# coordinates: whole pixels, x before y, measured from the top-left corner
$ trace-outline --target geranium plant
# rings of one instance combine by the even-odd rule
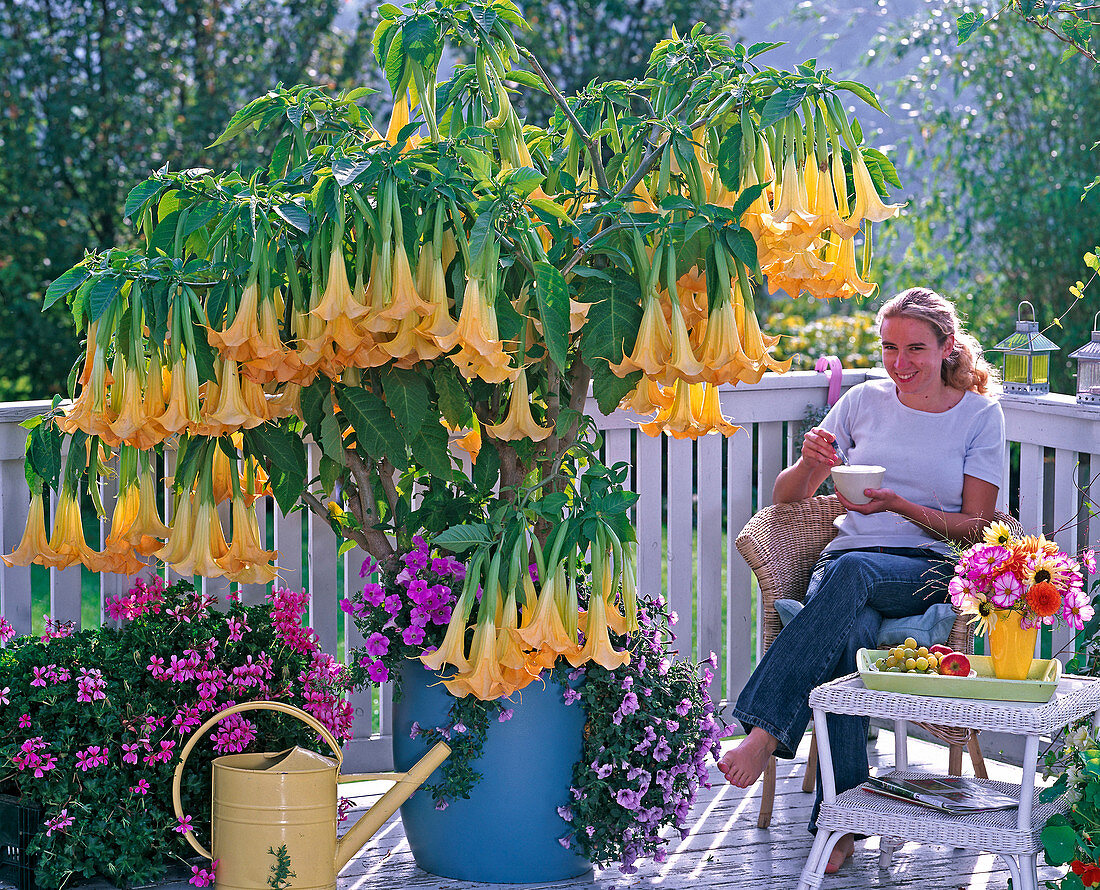
[[[953,605],[964,614],[970,614],[977,634],[985,634],[998,619],[998,611],[1020,612],[1023,626],[1051,625],[1060,620],[1070,627],[1080,631],[1094,614],[1079,563],[1042,535],[1015,537],[1004,523],[994,522],[984,531],[983,540],[960,553],[949,588]],[[1090,550],[1081,556],[1085,569],[1090,575],[1097,570],[1094,552]]]
[[[210,758],[247,749],[272,750],[297,744],[321,751],[315,734],[302,724],[265,711],[228,716],[196,747],[184,777],[182,796],[187,816],[178,823],[171,802],[172,775],[178,751],[201,723],[226,705],[253,700],[282,700],[308,710],[342,739],[349,737],[352,716],[341,666],[319,648],[315,634],[301,622],[308,595],[277,589],[264,604],[247,607],[232,600],[224,610],[183,580],[167,588],[157,576],[107,603],[107,612],[120,626],[74,632],[71,626],[49,623],[44,637],[14,637],[0,653],[0,787],[44,806],[44,822],[28,849],[37,859],[36,881],[41,888],[59,888],[75,877],[103,876],[122,887],[160,879],[167,867],[192,855],[181,833],[189,827],[210,837]],[[201,886],[212,877],[211,869],[195,865],[191,881]]]

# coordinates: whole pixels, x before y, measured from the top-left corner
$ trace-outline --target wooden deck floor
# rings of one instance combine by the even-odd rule
[[[691,814],[689,834],[684,840],[670,843],[667,862],[659,865],[647,861],[635,875],[623,875],[616,869],[602,870],[567,883],[523,885],[533,890],[628,890],[635,888],[737,888],[795,888],[812,840],[805,828],[813,798],[800,790],[807,745],[805,741],[797,761],[780,761],[775,812],[770,830],[757,830],[758,787],[746,792],[722,783],[716,768],[712,768],[713,788],[702,791]],[[825,877],[822,890],[862,890],[866,888],[893,888],[897,890],[1006,890],[1009,874],[997,857],[963,850],[908,844],[896,852],[889,869],[879,869],[877,838],[858,843],[855,855],[837,875]],[[356,860],[343,869],[337,890],[396,890],[400,888],[437,888],[441,890],[485,890],[515,886],[466,882],[435,877],[417,868],[410,853],[397,815],[380,830]],[[910,760],[913,768],[946,769],[946,750],[932,744],[910,740]],[[872,744],[872,766],[893,764],[893,736],[884,730]],[[374,783],[343,786],[341,791],[368,806],[384,788]],[[1020,769],[989,761],[990,777],[1018,781]],[[1057,877],[1062,870],[1040,867],[1040,881]],[[162,884],[158,890],[190,890],[188,883]],[[112,890],[103,882],[87,886],[86,890]]]

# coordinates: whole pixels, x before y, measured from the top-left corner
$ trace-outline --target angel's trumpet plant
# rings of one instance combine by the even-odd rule
[[[12,553],[0,556],[8,567],[36,564],[51,567],[62,567],[67,561],[65,557],[51,548],[45,529],[45,514],[43,493],[41,489],[37,491],[32,491],[29,510],[24,532],[19,544]]]

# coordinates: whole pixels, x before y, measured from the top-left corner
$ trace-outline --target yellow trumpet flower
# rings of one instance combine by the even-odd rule
[[[254,503],[246,506],[244,498],[238,497],[233,499],[232,514],[233,540],[224,556],[215,560],[231,580],[241,583],[269,583],[275,579],[275,571],[271,563],[277,553],[264,550],[261,546],[258,520]]]
[[[228,551],[215,505],[212,500],[200,499],[195,511],[194,522],[185,551],[179,559],[172,563],[172,567],[182,576],[189,577],[197,574],[206,577],[223,577],[226,573],[217,561],[226,555]]]
[[[724,436],[730,436],[740,431],[740,427],[729,422],[722,414],[718,386],[708,383],[702,396],[702,402],[698,409],[693,411],[697,417],[700,429],[705,433],[718,433]]]
[[[138,481],[139,502],[136,517],[125,533],[125,538],[135,551],[145,556],[153,554],[163,546],[161,539],[167,539],[170,530],[161,520],[157,507],[155,485],[151,471],[147,470],[139,474]]]
[[[241,382],[236,361],[229,360],[221,363],[218,397],[214,412],[203,418],[204,431],[207,435],[216,436],[242,429],[251,429],[265,422],[268,417],[255,415],[243,399],[241,388]],[[252,381],[248,381],[253,386],[258,386]]]
[[[702,343],[698,353],[703,368],[702,379],[711,384],[731,383],[737,380],[739,373],[744,369],[752,366],[752,362],[744,353],[739,337],[734,306],[731,299],[725,299],[712,310],[708,319]]]
[[[24,532],[19,544],[12,553],[0,557],[8,567],[29,565],[33,563],[49,567],[61,567],[67,563],[66,558],[52,549],[45,531],[43,492],[39,491],[32,494]]]
[[[885,204],[879,195],[866,164],[861,151],[857,149],[851,153],[853,165],[853,176],[855,191],[854,205],[848,223],[857,224],[861,220],[872,222],[880,222],[898,215],[903,204]]]
[[[418,362],[437,358],[442,352],[435,338],[423,332],[421,328],[422,318],[414,312],[410,312],[399,321],[397,331],[393,339],[379,345],[378,349],[389,357],[393,358],[395,366],[403,368],[410,368]]]
[[[183,431],[200,422],[201,410],[199,400],[199,388],[197,368],[193,356],[189,355],[184,358],[176,358],[171,367],[171,380],[169,396],[164,413],[154,421],[167,436]]]
[[[860,227],[861,219],[853,217],[850,222],[846,218],[849,213],[846,176],[842,156],[838,152],[833,154],[830,163],[830,176],[820,175],[818,187],[818,199],[823,225],[840,238],[852,238]]]
[[[433,307],[421,297],[417,290],[404,244],[395,244],[392,275],[392,298],[387,308],[380,313],[380,317],[398,320],[403,319],[412,314],[422,317],[431,313]]]
[[[511,367],[511,357],[503,348],[503,344],[499,337],[495,307],[490,304],[477,277],[467,277],[463,303],[455,331],[451,336],[438,338],[437,342],[443,351],[449,351],[457,345],[461,347],[459,352],[448,356],[467,379],[477,376],[490,383],[499,383],[517,378],[521,369]]]
[[[435,339],[437,344],[441,338],[448,337],[454,333],[457,323],[451,315],[448,304],[444,266],[441,257],[436,257],[432,242],[426,242],[422,245],[418,264],[416,288],[418,293],[423,295],[429,311],[421,321],[418,329],[422,333]]]
[[[532,608],[530,602],[525,611],[524,624],[514,632],[527,649],[536,650],[530,660],[540,668],[552,668],[558,656],[577,652],[579,647],[576,639],[567,633],[558,607],[559,589],[566,581],[564,564],[560,564],[552,571],[547,571],[548,577]],[[525,587],[531,582],[528,574],[525,578]],[[530,592],[533,601],[534,588],[531,583]]]
[[[585,644],[578,652],[565,654],[571,664],[576,667],[590,661],[600,665],[609,670],[613,670],[630,662],[630,653],[626,650],[617,650],[612,646],[609,635],[607,608],[604,596],[594,589],[590,601],[585,628]]]
[[[85,542],[79,497],[67,487],[63,487],[59,498],[54,520],[54,530],[49,542],[49,549],[62,560],[56,567],[65,568],[77,563],[93,565],[97,555]]]
[[[776,223],[789,223],[792,227],[787,236],[791,245],[797,248],[805,247],[823,230],[822,218],[808,209],[807,187],[802,172],[798,166],[795,155],[792,151],[784,161],[782,179],[775,202],[773,216]]]
[[[680,301],[674,297],[671,301],[671,322],[670,326],[671,342],[670,358],[658,379],[663,384],[670,385],[676,380],[683,380],[694,383],[699,382],[704,372],[704,367],[698,360],[692,350],[686,325],[681,310]]]
[[[180,492],[179,499],[170,526],[165,544],[156,551],[156,557],[166,564],[172,565],[179,562],[187,551],[192,533],[192,515],[194,507],[194,495],[188,491]]]
[[[530,664],[516,634],[518,622],[516,602],[514,594],[508,597],[504,605],[502,614],[497,623],[496,644],[495,654],[503,681],[501,695],[507,697],[529,685],[540,673],[539,668]],[[530,585],[530,576],[526,575],[526,580]]]
[[[486,426],[489,434],[498,440],[515,441],[526,438],[536,442],[541,441],[553,433],[552,427],[538,426],[532,415],[526,373],[521,370],[512,388],[507,416],[500,424]]]
[[[475,629],[468,666],[466,670],[449,679],[443,681],[449,692],[456,697],[464,697],[471,694],[479,699],[487,701],[500,697],[504,691],[505,685],[496,653],[496,625],[490,621],[479,621]]]
[[[666,320],[658,298],[652,293],[648,298],[643,314],[633,351],[618,364],[609,364],[612,372],[621,377],[625,376],[639,369],[648,377],[659,378],[672,354],[672,333]]]
[[[673,399],[668,408],[660,411],[654,420],[639,427],[647,435],[654,437],[659,436],[662,432],[679,439],[689,438],[696,439],[700,433],[692,407],[691,391],[697,387],[701,389],[701,384],[693,385],[678,379],[673,386]]]
[[[137,369],[126,366],[122,376],[118,416],[110,425],[115,440],[106,443],[115,446],[123,442],[140,449],[148,449],[163,439],[150,423],[146,408],[146,404]],[[160,392],[161,380],[150,377],[145,386]]]
[[[464,593],[455,604],[444,638],[439,648],[432,652],[422,654],[418,657],[427,669],[438,672],[445,664],[453,665],[459,673],[467,671],[470,666],[465,654],[465,638],[467,615],[465,607],[468,594]]]
[[[643,376],[634,390],[620,402],[619,407],[633,412],[641,416],[651,414],[669,406],[672,401],[671,389],[664,389],[655,380]]]

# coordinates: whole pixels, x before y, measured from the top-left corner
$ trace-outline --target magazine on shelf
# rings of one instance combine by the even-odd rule
[[[908,801],[952,814],[1017,808],[1019,802],[1017,798],[994,790],[971,778],[950,776],[904,777],[892,775],[869,777],[866,787],[868,791]]]

